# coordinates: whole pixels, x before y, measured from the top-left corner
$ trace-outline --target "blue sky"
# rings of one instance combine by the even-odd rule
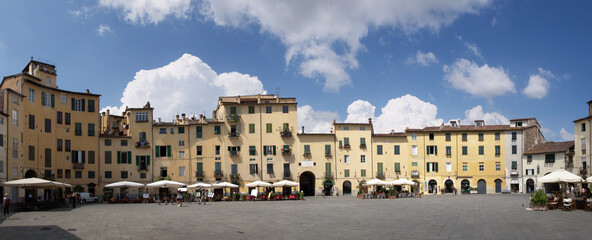
[[[0,74],[6,76],[18,73],[31,58],[57,65],[59,87],[81,92],[87,88],[102,95],[101,105],[117,112],[126,107],[139,107],[149,100],[156,109],[156,115],[167,120],[180,113],[212,115],[218,95],[249,94],[263,92],[278,93],[283,97],[296,97],[299,104],[299,125],[305,125],[308,131],[328,131],[331,121],[365,121],[372,116],[378,132],[438,124],[461,118],[465,124],[477,119],[485,119],[488,124],[504,123],[513,118],[537,117],[548,140],[572,139],[573,120],[587,115],[586,101],[592,100],[589,60],[592,38],[592,1],[572,1],[569,5],[556,1],[414,1],[403,5],[398,1],[341,1],[337,3],[322,1],[135,1],[113,0],[89,1],[24,1],[0,1]]]

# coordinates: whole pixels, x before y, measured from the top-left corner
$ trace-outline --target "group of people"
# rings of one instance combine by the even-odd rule
[[[72,206],[72,208],[76,208],[76,204],[80,202],[80,198],[78,194],[74,193],[68,193],[65,200],[66,208]]]

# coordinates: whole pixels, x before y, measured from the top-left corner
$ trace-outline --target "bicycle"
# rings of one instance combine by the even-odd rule
[[[162,202],[162,201],[160,198],[155,202],[159,205],[163,204],[168,205],[169,203],[168,198],[165,198],[164,202]]]

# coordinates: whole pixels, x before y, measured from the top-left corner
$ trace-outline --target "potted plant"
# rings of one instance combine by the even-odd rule
[[[298,193],[299,197],[300,200],[304,200],[304,194],[302,191]]]
[[[532,193],[531,193],[530,197],[531,197],[530,201],[532,205],[533,210],[538,211],[545,211],[548,209],[547,205],[548,201],[548,197],[547,196],[543,191],[544,190],[537,190],[536,192]]]

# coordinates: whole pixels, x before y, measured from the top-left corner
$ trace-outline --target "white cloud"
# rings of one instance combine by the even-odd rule
[[[83,6],[79,9],[75,10],[70,10],[68,11],[70,15],[78,21],[83,22],[90,16],[92,16],[94,12],[94,8],[92,7],[87,6]]]
[[[174,115],[182,113],[193,114],[205,114],[209,117],[211,112],[216,106],[217,102],[212,100],[220,96],[237,95],[245,95],[261,93],[266,93],[261,82],[255,77],[235,72],[218,74],[199,58],[189,54],[185,54],[178,59],[165,66],[155,69],[138,71],[133,80],[128,83],[121,99],[122,104],[120,107],[110,106],[105,107],[101,111],[108,109],[114,114],[119,114],[124,111],[126,106],[133,107],[143,107],[147,101],[151,101],[151,106],[155,108],[155,117],[161,117],[165,119],[172,119]]]
[[[113,0],[99,0],[99,6],[122,10],[125,16],[125,20],[133,24],[157,24],[164,20],[167,16],[171,15],[175,17],[175,18],[184,19],[188,18],[189,13],[192,11],[191,0]]]
[[[555,131],[552,130],[547,128],[541,127],[541,131],[545,137],[546,140],[553,140],[557,139],[557,135]]]
[[[444,79],[456,89],[462,90],[475,96],[490,98],[496,96],[500,96],[509,93],[515,93],[516,91],[513,83],[503,68],[490,67],[486,64],[482,66],[478,66],[475,62],[460,58],[451,66],[445,65],[442,70],[445,72]]]
[[[397,28],[408,34],[425,29],[437,32],[441,27],[449,25],[462,14],[475,14],[489,4],[489,0],[470,1],[472,0],[396,1],[386,0],[375,2],[351,0],[337,2],[329,1],[291,1],[256,0],[252,1],[203,1],[200,7],[200,13],[217,25],[241,28],[250,25],[256,25],[260,27],[261,32],[266,32],[278,37],[287,48],[285,58],[287,65],[298,64],[302,75],[308,77],[323,77],[325,80],[324,91],[338,91],[341,87],[352,84],[348,71],[358,66],[356,56],[359,51],[365,49],[359,40],[366,36],[370,30],[374,30],[382,27]]]
[[[474,55],[479,58],[483,59],[483,55],[482,55],[480,50],[476,44],[465,41],[462,37],[457,35],[456,37],[463,43],[463,45],[469,49],[473,55]]]
[[[523,92],[526,96],[530,98],[541,99],[545,97],[548,93],[550,86],[549,82],[546,79],[539,75],[530,75],[530,78],[527,86],[523,91]]]
[[[495,26],[497,24],[497,20],[496,17],[493,17],[491,24],[491,26]]]
[[[467,125],[473,125],[475,120],[484,120],[486,125],[506,125],[510,123],[510,122],[506,117],[499,113],[495,112],[488,112],[484,113],[481,105],[478,105],[473,108],[465,111],[465,117],[460,124]]]
[[[416,63],[426,66],[430,65],[432,63],[437,63],[439,62],[434,53],[432,52],[430,52],[424,53],[418,50],[416,53],[416,55],[413,59],[413,57],[408,58],[407,63]]]
[[[315,110],[309,105],[303,105],[305,106],[298,107],[297,118],[299,125],[299,131],[302,126],[306,127],[305,128],[305,133],[327,133],[331,132],[333,120],[339,121],[339,116],[336,112],[326,111],[319,111]]]
[[[100,25],[97,30],[97,34],[102,37],[106,33],[113,33],[113,32],[109,25],[104,24],[100,24]]]
[[[374,118],[374,115],[376,107],[371,104],[370,102],[361,100],[357,100],[348,106],[347,111],[348,115],[346,120],[344,121],[347,123],[359,123],[368,122],[369,117],[370,118]]]
[[[561,128],[560,133],[560,135],[563,141],[574,141],[574,134],[569,132],[563,128]]]

